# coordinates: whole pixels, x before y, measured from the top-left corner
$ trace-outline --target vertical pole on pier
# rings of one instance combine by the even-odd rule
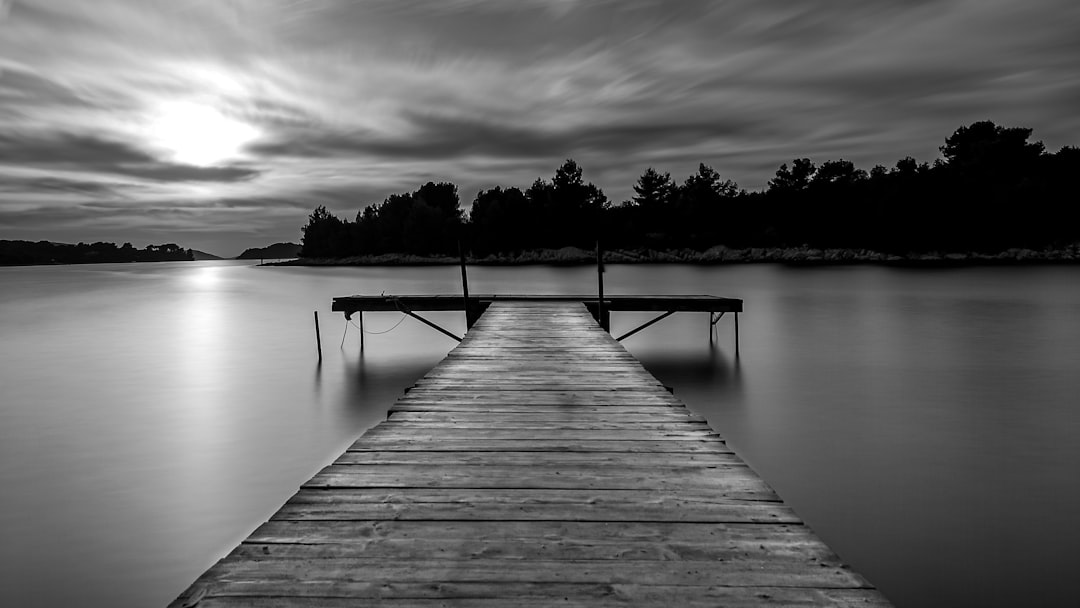
[[[459,238],[458,245],[460,263],[460,267],[463,289],[464,309],[466,320],[467,330],[471,330],[475,320],[472,313],[469,300],[469,294],[465,255]]]
[[[364,320],[363,322],[364,314],[362,310],[359,313],[359,324],[360,342],[361,352],[365,351],[364,350],[365,345],[365,341]]]
[[[317,309],[314,313],[314,320],[319,360],[321,361],[322,359],[321,336],[319,326],[319,318]]]
[[[603,275],[604,271],[603,258],[603,252],[600,240],[596,241],[596,253],[598,277],[598,295],[597,318],[602,328],[606,331],[610,331],[610,319],[605,310],[604,303],[604,290]]]
[[[735,351],[736,356],[740,355],[739,354],[739,323],[738,321],[739,317],[739,313],[735,311],[734,316],[734,324],[736,348]]]

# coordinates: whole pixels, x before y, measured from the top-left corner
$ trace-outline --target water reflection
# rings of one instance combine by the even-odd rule
[[[356,337],[346,335],[340,348],[341,392],[338,401],[354,408],[367,404],[374,404],[380,409],[377,421],[383,419],[385,411],[402,393],[403,389],[411,385],[441,360],[456,343],[415,320],[396,313],[367,313],[365,317],[364,336],[364,348],[360,346],[360,327],[349,322],[346,333]],[[437,313],[429,316],[433,321],[452,331],[464,332],[464,315],[452,313]]]
[[[706,349],[688,352],[650,353],[646,351],[638,355],[639,359],[648,370],[666,385],[675,389],[675,395],[681,396],[680,387],[692,387],[695,391],[708,394],[719,403],[738,403],[741,399],[743,387],[740,357],[725,351],[714,343]]]

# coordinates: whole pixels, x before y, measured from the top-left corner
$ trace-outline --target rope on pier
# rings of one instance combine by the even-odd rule
[[[348,326],[351,325],[360,331],[369,335],[380,335],[388,333],[394,330],[403,323],[407,316],[403,312],[400,320],[388,329],[381,331],[372,331],[361,327],[350,319],[346,318],[346,324],[341,343],[341,347],[344,347],[344,342],[347,336]]]

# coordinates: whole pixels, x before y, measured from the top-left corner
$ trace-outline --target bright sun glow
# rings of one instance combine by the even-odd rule
[[[164,105],[151,125],[151,135],[156,144],[171,154],[171,160],[179,163],[203,166],[213,165],[238,156],[242,147],[258,135],[258,131],[252,126],[227,117],[211,106],[185,102]]]

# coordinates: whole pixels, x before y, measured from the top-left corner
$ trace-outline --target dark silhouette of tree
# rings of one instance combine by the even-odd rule
[[[339,257],[346,251],[349,238],[348,229],[342,221],[328,211],[325,206],[319,205],[309,216],[307,225],[302,228],[303,237],[301,243],[301,256],[308,258],[320,258]]]
[[[816,167],[808,158],[801,158],[793,161],[793,165],[790,170],[787,164],[782,164],[776,173],[774,178],[767,184],[770,191],[775,190],[779,192],[791,192],[805,189],[810,183],[816,172]]]
[[[462,217],[456,184],[448,183],[438,183],[428,182],[411,195],[411,201],[402,228],[402,250],[409,253],[427,255],[439,253],[450,255],[456,250]]]
[[[480,191],[473,202],[469,218],[472,230],[470,242],[474,251],[481,255],[502,252],[517,252],[523,249],[536,246],[536,236],[531,232],[535,219],[534,214],[524,193],[516,187],[506,188],[496,187],[488,190]]]
[[[70,244],[41,241],[36,242],[0,240],[0,265],[109,263],[130,262],[186,261],[194,260],[193,250],[183,248],[174,243],[159,245],[149,245],[143,249],[137,249],[127,242],[121,248],[110,242],[102,242]]]
[[[822,164],[813,175],[811,181],[811,185],[820,185],[824,184],[837,185],[849,185],[868,179],[867,173],[860,169],[856,169],[853,163],[842,159],[835,161],[827,161]]]
[[[974,251],[993,252],[1009,247],[1019,233],[1027,234],[1020,241],[1031,242],[1034,227],[1029,224],[1031,207],[1042,205],[1040,200],[1024,200],[1043,189],[1035,178],[1036,168],[1044,152],[1042,142],[1027,142],[1033,130],[1025,128],[1003,128],[989,121],[982,121],[956,130],[940,148],[944,162],[945,188],[938,192],[948,192],[954,200],[944,209],[940,219],[946,232],[953,234],[952,244]],[[1026,202],[1025,209],[1018,208],[1022,201]]]
[[[634,240],[653,246],[666,246],[671,240],[671,234],[677,221],[675,217],[675,204],[678,188],[668,172],[661,173],[649,166],[633,186],[635,194],[627,204],[631,209],[628,215]]]
[[[1033,130],[1029,128],[1007,128],[998,126],[990,121],[980,121],[966,127],[961,127],[948,137],[940,150],[947,165],[952,168],[984,175],[999,171],[1014,172],[1029,168],[1044,152],[1043,142],[1027,142]]]
[[[670,204],[676,191],[676,187],[669,173],[659,173],[652,167],[648,167],[633,187],[635,195],[632,199],[632,204],[645,209],[654,210],[661,210]]]
[[[569,246],[591,248],[599,236],[608,248],[645,249],[708,248],[718,244],[734,247],[793,247],[865,249],[898,254],[969,252],[995,253],[1011,247],[1062,248],[1080,243],[1076,175],[1080,175],[1080,150],[1070,146],[1048,155],[1041,142],[1031,142],[1031,129],[1000,127],[987,120],[959,128],[943,141],[940,158],[929,164],[906,156],[890,168],[878,164],[868,172],[843,159],[823,161],[819,166],[806,157],[782,164],[762,192],[746,192],[705,163],[678,185],[669,174],[649,166],[633,185],[633,198],[612,207],[601,189],[584,180],[582,168],[570,158],[557,168],[550,181],[539,177],[527,189],[496,187],[478,192],[465,222],[454,184],[428,182],[412,193],[395,194],[358,212],[354,222],[341,222],[322,207],[316,208],[304,229],[304,257],[325,257],[385,253],[404,253],[456,255],[458,237],[465,235],[465,247],[480,255]],[[94,252],[96,245],[78,245]],[[93,255],[109,255],[104,248]]]
[[[558,168],[550,182],[538,178],[524,193],[537,224],[531,240],[539,247],[558,248],[568,246],[590,248],[595,243],[599,229],[600,215],[608,206],[608,199],[601,190],[593,184],[584,182],[581,168],[575,161],[569,159]]]
[[[337,258],[367,254],[394,253],[408,253],[421,255],[448,254],[455,253],[462,226],[462,215],[456,184],[428,182],[413,193],[391,194],[381,204],[369,206],[358,212],[354,222],[343,221],[327,211],[324,206],[317,207],[309,217],[308,223],[303,229],[301,256],[312,258]]]
[[[742,213],[734,203],[739,194],[738,185],[732,180],[724,179],[713,168],[701,163],[696,173],[688,177],[675,193],[675,215],[677,219],[677,228],[672,231],[677,243],[683,246],[706,247],[723,242],[731,242],[735,239],[734,228],[742,223]]]

